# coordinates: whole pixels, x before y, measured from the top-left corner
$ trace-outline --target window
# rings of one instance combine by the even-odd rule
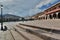
[[[59,7],[60,9],[60,4]]]

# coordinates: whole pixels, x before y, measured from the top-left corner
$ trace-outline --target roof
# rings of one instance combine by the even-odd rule
[[[55,4],[45,10],[46,11],[51,8],[57,5],[60,5],[60,2],[59,2]]]

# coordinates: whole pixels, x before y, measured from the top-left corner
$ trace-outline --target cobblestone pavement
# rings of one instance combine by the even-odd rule
[[[19,28],[15,26],[19,23],[17,22],[8,22],[3,24],[5,25],[3,26],[7,26],[8,30],[6,31],[1,31],[0,29],[0,36],[1,34],[0,39],[1,40],[43,40],[43,39],[35,35],[31,34],[20,28]],[[15,28],[20,32],[16,32],[14,28]]]
[[[60,30],[60,19],[49,19],[47,20],[37,20],[31,21],[19,22],[23,24],[31,25],[44,28],[55,29]]]
[[[60,40],[60,33],[52,33],[54,32],[51,33],[45,30],[38,29],[29,27],[27,26],[19,25],[19,23],[30,25],[36,26],[39,27],[48,28],[52,29],[50,28],[60,30],[60,22],[59,24],[60,20],[60,19],[58,20],[59,19],[52,20],[48,19],[50,20],[38,20],[30,21],[26,21],[22,22],[24,21],[18,22],[6,22],[5,21],[4,26],[7,26],[8,30],[7,28],[7,31],[1,31],[0,29],[0,40]],[[19,26],[19,27],[18,28],[18,26]]]

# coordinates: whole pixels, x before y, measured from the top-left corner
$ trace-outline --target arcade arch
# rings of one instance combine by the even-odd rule
[[[60,11],[58,14],[58,18],[60,19]]]

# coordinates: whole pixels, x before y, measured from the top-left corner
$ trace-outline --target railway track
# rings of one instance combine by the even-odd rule
[[[31,26],[31,25],[21,25],[21,24],[17,24],[17,25],[16,24],[15,25],[7,25],[13,28],[13,30],[11,30],[11,29],[9,30],[11,34],[12,37],[13,37],[13,40],[60,40],[60,34],[52,32],[56,30],[54,30],[51,32],[50,28],[49,30],[48,29],[40,29],[40,28],[36,28],[37,27]],[[48,31],[47,31],[48,30]],[[51,32],[51,33],[50,32]]]
[[[34,35],[27,32],[21,28],[16,27],[14,26],[15,27],[12,26],[10,27],[13,27],[14,30],[10,30],[10,31],[14,38],[14,40],[19,40],[23,40],[24,37],[24,40],[44,40],[39,37]],[[14,36],[18,34],[19,34],[18,36]],[[19,37],[19,35],[20,35],[20,36]],[[22,39],[21,38],[22,36]]]
[[[9,30],[11,35],[13,39],[14,40],[15,40],[15,39],[11,31],[12,30]]]
[[[0,29],[1,33],[0,31],[0,40],[14,40],[14,39],[11,34],[9,30],[5,31],[1,31]]]
[[[14,28],[12,26],[13,30],[11,29],[9,29],[9,31],[13,39],[14,40],[29,40],[29,39],[25,37],[25,36],[20,33],[18,32],[20,31],[18,31]],[[9,24],[8,26],[10,26]]]
[[[39,29],[44,30],[48,32],[52,32],[55,33],[60,34],[60,30],[52,29],[47,28],[43,28],[35,26],[23,24],[19,23],[20,27],[22,25],[27,27]]]
[[[27,30],[30,30],[28,32],[31,32],[32,34],[38,35],[39,37],[42,37],[43,39],[47,40],[48,38],[49,40],[60,40],[60,34],[57,34],[54,31],[56,31],[57,32],[58,31],[59,32],[58,30],[52,30],[52,33],[50,29],[49,30],[46,29],[46,30],[45,29],[42,29],[42,31],[43,33],[40,32],[41,30],[39,32],[35,30],[32,30],[32,29],[28,29],[31,28],[30,25],[28,26],[27,25],[20,25],[20,26],[16,25],[18,27],[22,28],[22,29],[27,29]],[[33,28],[33,27],[32,27]],[[35,28],[35,27],[34,28]],[[38,34],[39,34],[39,35]],[[59,36],[59,37],[58,36]],[[45,38],[46,38],[46,39]]]
[[[30,40],[43,40],[43,39],[37,36],[30,33],[26,32],[26,30],[21,28],[16,27],[14,28],[16,32],[23,36],[25,39]]]
[[[33,21],[31,22],[32,21],[28,22],[30,21],[26,22],[22,23],[24,22],[20,22],[16,23],[18,22],[14,23],[16,22],[12,23],[6,23],[7,28],[8,26],[8,31],[6,31],[7,34],[5,35],[4,33],[5,37],[7,35],[6,39],[4,40],[60,40],[60,32],[59,25],[60,27],[59,22],[58,20],[58,22],[53,20],[54,21],[50,20],[52,21],[47,20],[49,21]],[[31,24],[31,25],[28,24],[32,23]],[[47,25],[47,29],[46,27]],[[54,25],[54,23],[55,23],[55,24]],[[36,26],[36,24],[37,24],[37,25]],[[43,24],[44,24],[44,25],[43,26]],[[52,24],[53,24],[53,25],[52,26]],[[33,27],[33,25],[34,25],[34,26]],[[39,27],[40,26],[42,27]],[[54,27],[55,27],[55,28],[54,29]],[[9,33],[7,33],[7,32],[8,32]],[[2,35],[3,35],[3,34],[2,33]],[[10,34],[10,35],[9,36],[9,34]],[[3,38],[4,38],[4,37],[3,36]],[[10,37],[10,38],[9,39],[9,37]]]

